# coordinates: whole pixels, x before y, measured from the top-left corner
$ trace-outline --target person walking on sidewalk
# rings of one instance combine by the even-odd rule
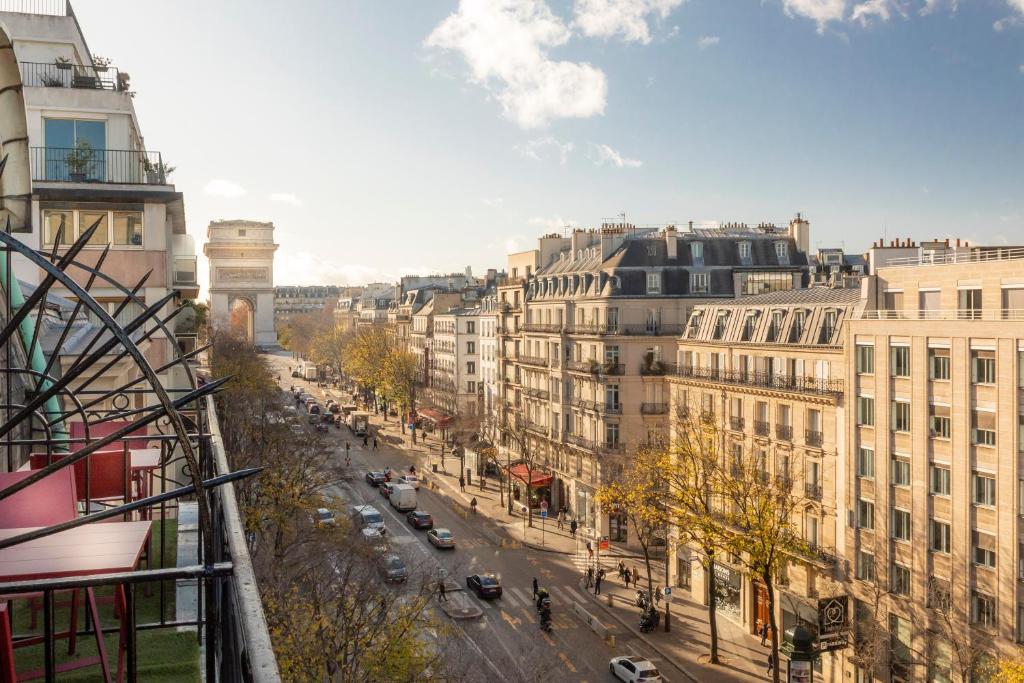
[[[587,540],[587,545],[588,557],[591,561],[593,558],[593,546],[592,541]]]
[[[603,580],[604,576],[604,570],[600,569],[597,573],[594,584],[594,595],[601,595],[601,584]]]
[[[623,571],[623,580],[626,588],[628,589],[630,584],[631,576],[631,572],[627,569]]]
[[[533,599],[536,600],[538,595],[538,581],[536,577],[533,577],[532,583]]]
[[[562,508],[559,508],[556,519],[557,519],[557,529],[563,529],[564,515]]]
[[[369,436],[365,435],[363,437],[363,444],[364,448],[367,447],[368,443],[368,437]]]
[[[470,509],[472,514],[474,515],[476,514],[477,506],[477,500],[474,496],[470,502]]]
[[[465,478],[464,476],[460,476],[459,480],[460,490],[465,493]]]
[[[766,641],[768,633],[768,624],[766,621],[762,623],[759,633],[761,640],[761,645],[762,647],[766,646]]]
[[[767,669],[766,674],[771,674],[775,666],[774,658],[773,653],[769,652],[767,660]]]
[[[623,561],[621,559],[618,565],[618,575],[620,580],[623,579],[626,572],[626,569]]]
[[[586,572],[586,582],[585,587],[590,588],[593,584],[593,574],[594,572],[593,567],[588,565]]]
[[[376,436],[374,436],[373,439],[372,444],[372,448],[373,450],[377,450],[378,446],[378,441]]]
[[[577,520],[573,519],[570,524],[570,530],[572,538],[575,539],[578,526]]]
[[[439,603],[443,601],[448,603],[448,598],[446,594],[446,589],[443,578],[440,582],[439,580],[438,597]]]
[[[638,585],[640,580],[639,569],[635,566],[634,566],[632,571],[633,577],[633,584]]]

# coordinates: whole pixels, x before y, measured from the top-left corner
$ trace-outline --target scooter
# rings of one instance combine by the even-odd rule
[[[540,622],[539,626],[541,630],[547,633],[550,633],[552,629],[552,620],[549,606],[540,612]]]
[[[660,621],[660,614],[652,608],[647,608],[641,613],[640,622],[639,624],[641,632],[647,633],[655,629]]]
[[[648,607],[648,603],[647,596],[645,592],[641,590],[637,590],[635,604],[642,609],[646,609]]]

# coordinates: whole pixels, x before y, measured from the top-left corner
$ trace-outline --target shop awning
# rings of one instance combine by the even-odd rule
[[[529,484],[531,488],[539,488],[549,486],[553,480],[553,476],[539,469],[532,470],[532,477],[529,477]],[[512,477],[515,477],[526,484],[529,474],[528,469],[525,464],[518,464],[511,467],[509,471]]]
[[[452,419],[452,417],[438,410],[431,408],[419,408],[417,411],[417,415],[432,422],[439,427],[447,425]]]

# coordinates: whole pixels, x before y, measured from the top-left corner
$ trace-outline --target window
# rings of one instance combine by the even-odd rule
[[[975,505],[989,506],[994,507],[996,503],[996,481],[994,476],[990,474],[978,472],[972,473],[972,482],[973,496],[972,500]]]
[[[475,393],[476,391],[476,383],[473,381],[467,381],[467,392],[470,393]]]
[[[74,241],[75,236],[74,221],[74,211],[69,211],[45,210],[43,213],[43,236],[45,245],[53,245],[62,226],[64,231],[61,234],[61,244],[67,245]]]
[[[819,341],[820,344],[829,344],[835,331],[837,325],[838,315],[837,311],[833,310],[829,310],[825,312],[820,332]]]
[[[930,493],[934,495],[950,496],[950,470],[948,466],[932,463],[930,466],[930,474],[929,479],[930,489]]]
[[[973,623],[983,627],[994,627],[996,624],[996,601],[994,597],[977,591],[972,591],[971,600],[971,619]]]
[[[647,273],[647,294],[661,294],[661,273]]]
[[[996,414],[990,411],[974,410],[972,413],[972,443],[976,445],[989,446],[996,446]]]
[[[776,310],[771,312],[771,321],[768,333],[768,341],[771,342],[779,341],[781,337],[782,329],[785,317],[785,311]]]
[[[466,333],[471,334],[475,334],[475,321],[466,321]]]
[[[911,472],[910,461],[904,456],[893,455],[892,460],[892,484],[896,486],[910,486]]]
[[[467,342],[466,343],[466,353],[469,354],[475,354],[475,342],[469,341]]]
[[[90,246],[101,247],[111,244],[115,247],[141,247],[143,243],[142,212],[51,210],[43,210],[43,246],[52,246],[62,222],[64,226],[62,244],[70,244],[80,235],[98,222],[97,229],[89,243]]]
[[[901,595],[910,595],[910,588],[911,574],[909,568],[893,562],[891,576],[891,589],[894,594]]]
[[[746,314],[744,321],[741,339],[741,341],[751,341],[755,333],[756,325],[758,314],[755,312],[751,312]]]
[[[79,234],[83,234],[95,225],[96,229],[92,236],[88,242],[88,246],[96,246],[103,247],[110,243],[110,239],[109,212],[104,211],[100,212],[92,211],[80,211],[78,216],[79,224]]]
[[[950,523],[932,519],[929,524],[929,547],[932,551],[946,554],[950,554],[951,542],[951,528]]]
[[[911,425],[911,416],[910,403],[907,401],[901,401],[897,400],[892,402],[892,430],[899,432],[909,432]]]
[[[926,598],[926,605],[947,614],[951,605],[951,589],[950,582],[944,579],[932,576],[928,582],[928,594]]]
[[[909,541],[911,532],[911,519],[910,512],[903,509],[893,508],[892,513],[892,537],[896,540]]]
[[[996,564],[996,541],[994,535],[975,530],[972,533],[972,558],[975,565],[990,568],[995,568]]]
[[[961,319],[980,319],[982,312],[982,293],[981,289],[960,289],[958,292],[958,317]]]
[[[865,581],[873,582],[875,579],[875,559],[873,554],[860,549],[857,556],[856,569],[856,578]]]
[[[874,505],[872,501],[862,499],[858,500],[857,515],[857,522],[858,528],[872,530],[874,529]]]
[[[619,443],[619,425],[614,423],[606,424],[605,435],[605,442],[607,447],[616,447]]]
[[[696,272],[690,274],[690,289],[691,293],[709,293],[709,274],[706,272]]]
[[[475,363],[471,361],[466,363],[466,370],[467,374],[475,374],[476,370]]]
[[[971,370],[972,382],[980,384],[994,384],[996,381],[996,364],[994,351],[980,350],[975,350],[971,352]]]
[[[857,399],[857,424],[861,426],[874,426],[874,399],[870,397],[859,396]]]
[[[933,380],[950,380],[950,354],[949,349],[929,349],[929,377]]]
[[[690,245],[691,257],[694,265],[703,265],[703,242],[692,242]]]
[[[793,311],[793,319],[791,325],[789,343],[799,343],[803,335],[804,327],[807,315],[807,312],[803,310]]]
[[[716,319],[713,334],[713,339],[722,339],[724,335],[729,315],[728,312],[719,312]]]
[[[931,405],[929,417],[929,434],[931,438],[949,439],[951,434],[951,429],[950,406]]]
[[[742,264],[749,264],[751,260],[751,243],[742,241],[737,244],[738,247],[739,257]]]
[[[930,643],[930,650],[928,679],[929,683],[952,683],[952,660],[951,647],[949,641],[937,638],[933,638]]]
[[[891,368],[892,376],[897,377],[910,377],[910,348],[906,346],[895,346],[891,348]]]
[[[106,180],[106,122],[102,120],[85,120],[46,118],[44,122],[45,149],[44,170],[46,180],[77,180],[71,176],[80,174],[89,180]],[[76,162],[68,161],[69,154],[78,147],[84,153],[75,156]],[[76,163],[79,158],[85,163]]]
[[[874,450],[867,448],[861,446],[858,450],[857,463],[857,476],[867,478],[874,478]]]
[[[789,265],[789,258],[788,243],[786,242],[779,241],[775,243],[775,252],[780,265]]]
[[[857,345],[855,353],[856,372],[862,374],[872,374],[874,371],[874,347],[871,345]]]

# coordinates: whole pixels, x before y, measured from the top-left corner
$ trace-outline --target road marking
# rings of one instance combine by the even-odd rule
[[[506,591],[511,593],[517,601],[521,601],[524,605],[528,605],[532,603],[532,599],[521,589],[514,587],[506,587]]]
[[[559,652],[559,657],[567,668],[573,673],[578,673],[576,668],[568,657],[564,652]]]
[[[571,586],[565,586],[565,589],[579,602],[585,604],[588,602],[587,598]]]
[[[519,607],[519,599],[512,593],[510,589],[504,589],[501,599],[514,607]]]
[[[517,629],[522,622],[521,620],[513,616],[507,612],[502,608],[501,613],[502,619],[508,623],[513,629]]]

